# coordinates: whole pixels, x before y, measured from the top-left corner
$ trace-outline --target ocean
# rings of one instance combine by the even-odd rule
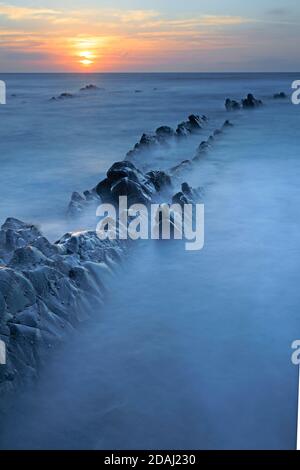
[[[38,224],[52,241],[63,234],[65,230],[84,228],[66,220],[66,209],[72,192],[91,188],[99,182],[113,162],[122,160],[142,134],[163,125],[175,126],[191,113],[208,115],[210,123],[200,136],[189,139],[183,144],[154,155],[152,160],[141,155],[140,168],[167,168],[194,155],[197,145],[228,118],[235,124],[185,178],[193,187],[203,187],[205,210],[205,243],[203,251],[189,253],[173,242],[149,242],[139,247],[115,282],[103,311],[99,311],[62,349],[54,353],[38,384],[15,402],[15,410],[3,426],[0,446],[14,448],[171,449],[293,449],[296,441],[297,383],[298,371],[291,361],[291,343],[300,336],[300,264],[299,245],[300,163],[299,158],[300,108],[290,102],[292,80],[300,79],[297,74],[84,74],[2,75],[7,84],[7,106],[0,106],[0,140],[1,176],[0,220],[13,216]],[[263,107],[253,111],[226,112],[224,102],[227,97],[240,99],[250,92],[265,103]],[[63,92],[75,94],[72,99],[48,101]],[[273,100],[273,94],[282,91],[288,95],[287,100]],[[99,86],[97,91],[78,91],[89,83]]]

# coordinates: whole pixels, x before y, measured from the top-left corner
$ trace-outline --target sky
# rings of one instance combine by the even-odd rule
[[[299,0],[213,0],[208,1],[196,0],[109,0],[43,0],[35,1],[13,0],[5,2],[0,2],[0,72],[158,72],[263,71],[300,71],[299,41],[300,37],[300,4]]]

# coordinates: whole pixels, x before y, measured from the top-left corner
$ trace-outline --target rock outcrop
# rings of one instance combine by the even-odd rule
[[[144,133],[141,138],[139,142],[135,144],[134,148],[127,153],[126,158],[129,159],[142,153],[143,152],[151,151],[164,146],[174,139],[186,137],[192,134],[194,134],[200,131],[206,123],[208,119],[205,115],[200,116],[191,114],[188,119],[189,120],[183,122],[178,125],[175,132],[170,126],[162,126],[156,129],[155,133],[149,134]]]
[[[236,111],[242,109],[240,108],[246,109],[250,109],[257,108],[263,105],[262,101],[258,99],[255,98],[253,94],[249,93],[245,99],[242,99],[239,103],[238,101],[227,98],[225,102],[225,107],[227,111]]]
[[[287,99],[287,97],[286,93],[282,92],[278,92],[280,93],[275,93],[273,96],[274,99]]]
[[[0,268],[0,338],[7,346],[7,364],[0,367],[0,396],[11,390],[15,389],[18,385],[36,377],[47,356],[47,351],[62,341],[68,332],[90,315],[92,306],[96,307],[102,305],[106,286],[113,274],[114,267],[127,250],[126,244],[119,241],[100,241],[95,232],[69,233],[53,244],[48,241],[35,226],[10,218],[2,226],[0,232],[0,254],[2,261]]]

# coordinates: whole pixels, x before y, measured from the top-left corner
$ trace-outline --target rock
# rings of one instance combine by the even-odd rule
[[[227,111],[235,111],[240,109],[241,107],[240,103],[234,100],[227,98],[225,102],[225,107]]]
[[[60,100],[69,99],[74,97],[74,95],[71,95],[73,94],[66,92],[61,93],[59,96],[56,97],[54,96],[48,101],[56,101]]]
[[[171,182],[171,178],[168,174],[163,171],[151,171],[146,174],[147,179],[154,185],[156,191],[158,192],[167,187],[170,187],[172,183]]]
[[[89,84],[85,86],[81,88],[80,87],[80,91],[89,91],[98,90],[98,87],[97,86],[92,84]]]
[[[185,160],[184,160],[180,163],[173,167],[172,167],[170,171],[172,175],[176,175],[176,174],[191,168],[192,163],[191,160],[187,160],[189,159]]]
[[[263,104],[261,100],[256,99],[253,95],[254,94],[249,93],[246,98],[242,100],[242,107],[245,109],[251,109],[256,108],[262,105]]]
[[[115,203],[118,203],[120,196],[127,196],[129,205],[136,204],[134,203],[149,204],[151,201],[151,193],[148,188],[144,185],[132,180],[128,177],[124,177],[111,186],[111,192],[112,198]]]
[[[65,93],[61,93],[58,98],[61,99],[68,99],[73,98],[73,95],[71,93],[63,92]]]
[[[175,136],[175,132],[174,131],[171,127],[167,126],[162,126],[158,128],[157,128],[155,132],[159,140],[164,141],[171,138]]]
[[[282,92],[278,92],[280,93],[275,93],[273,96],[274,99],[286,99],[287,97],[286,93]]]
[[[232,127],[234,126],[229,120],[225,120],[225,122],[224,122],[222,127],[223,129],[226,128]]]
[[[181,191],[175,194],[172,198],[172,203],[175,204],[179,204],[182,206],[185,204],[196,204],[196,202],[199,197],[199,196],[198,192],[194,190],[191,186],[187,185],[189,184],[185,182],[181,184]]]
[[[196,154],[193,159],[194,160],[198,160],[204,156],[202,155],[205,155],[207,151],[211,149],[211,145],[210,143],[206,141],[202,141],[199,146],[196,152]]]
[[[200,131],[205,123],[207,122],[207,117],[204,115],[200,116],[191,114],[193,115],[189,115],[188,121],[180,123],[177,128],[176,131],[176,135],[179,137],[186,137],[190,134],[196,133]]]

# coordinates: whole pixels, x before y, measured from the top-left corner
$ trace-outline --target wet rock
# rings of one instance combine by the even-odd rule
[[[172,175],[174,175],[178,174],[183,171],[185,171],[191,167],[192,165],[192,164],[191,160],[187,160],[189,159],[185,160],[184,160],[178,164],[173,167],[172,167],[170,171]]]
[[[167,140],[170,139],[175,136],[175,132],[174,131],[171,127],[167,126],[160,126],[162,127],[157,128],[155,132],[159,140],[162,141],[162,142]]]
[[[80,87],[80,91],[91,91],[98,90],[98,87],[96,85],[92,84],[89,84],[85,86],[81,88]]]
[[[225,120],[225,122],[224,122],[222,127],[223,129],[225,128],[229,128],[234,126],[229,120]]]
[[[171,178],[168,174],[163,171],[151,171],[146,174],[147,179],[152,183],[155,188],[155,190],[159,192],[160,191],[165,188],[171,186],[172,182],[171,183]]]
[[[282,92],[278,92],[280,93],[275,93],[273,96],[274,99],[287,99],[287,97],[286,93]]]
[[[196,133],[199,132],[207,121],[207,117],[204,115],[200,116],[191,114],[193,115],[189,115],[188,121],[183,122],[179,124],[176,130],[176,135],[179,137],[186,137],[190,134]]]
[[[188,183],[184,182],[181,186],[181,190],[172,197],[172,203],[174,204],[178,204],[182,206],[185,204],[196,204],[197,200],[198,198],[199,200],[199,193],[191,187]]]
[[[69,99],[73,98],[74,96],[73,94],[66,92],[61,93],[59,96],[56,97],[54,95],[51,99],[50,97],[50,101],[55,101]]]
[[[225,107],[227,111],[235,111],[240,109],[241,108],[241,104],[235,100],[230,100],[232,99],[227,98],[225,102]]]
[[[263,104],[261,100],[255,98],[253,94],[249,93],[246,98],[242,100],[242,107],[245,109],[251,109],[259,107]]]
[[[111,186],[111,192],[112,198],[115,203],[118,203],[120,196],[127,196],[128,200],[128,204],[136,204],[134,203],[149,204],[151,201],[151,192],[147,186],[139,183],[139,182],[134,181],[127,177],[124,177]]]

